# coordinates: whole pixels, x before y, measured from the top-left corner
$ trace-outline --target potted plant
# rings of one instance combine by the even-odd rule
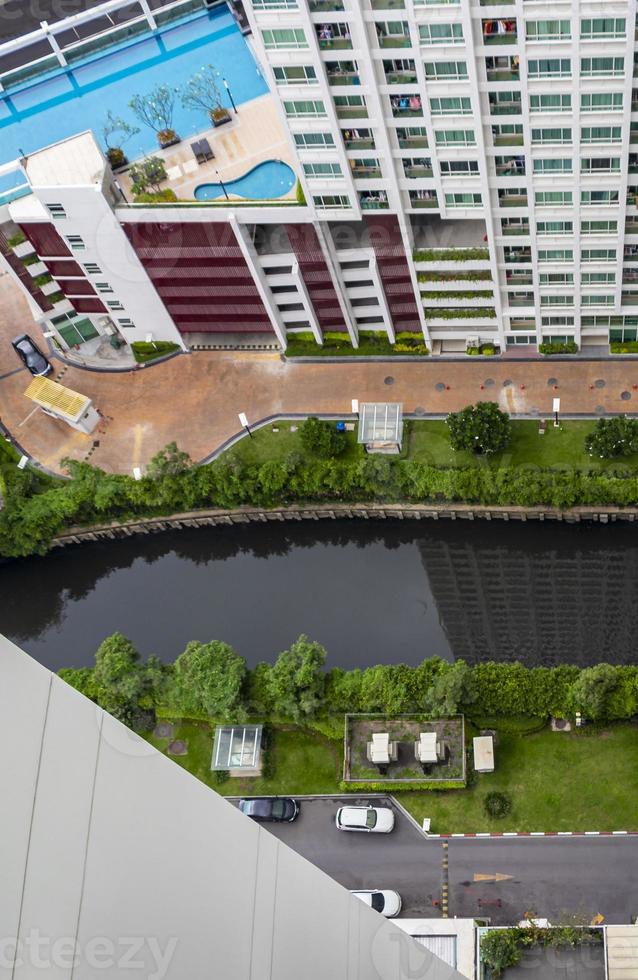
[[[161,149],[180,142],[180,138],[172,126],[172,120],[177,90],[167,85],[158,85],[146,96],[135,95],[129,102],[129,106],[140,121],[154,131]]]
[[[158,194],[161,190],[160,184],[167,179],[167,174],[164,162],[160,157],[147,157],[138,163],[131,166],[129,173],[132,183],[132,190],[135,195],[139,195],[147,192],[149,188],[153,192]]]
[[[106,149],[107,158],[112,168],[117,169],[126,165],[128,161],[122,148],[122,144],[139,132],[139,128],[131,125],[122,118],[114,115],[109,109],[102,127],[102,133]]]
[[[190,109],[203,111],[207,113],[213,126],[217,127],[231,121],[231,115],[228,109],[222,105],[221,96],[217,81],[218,73],[213,65],[207,65],[192,76],[187,82],[181,95],[181,100],[184,107]]]

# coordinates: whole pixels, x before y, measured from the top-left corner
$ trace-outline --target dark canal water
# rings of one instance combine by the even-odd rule
[[[447,658],[521,660],[529,665],[561,663],[635,662],[638,630],[638,530],[629,525],[602,527],[474,522],[354,522],[350,521],[199,529],[68,548],[45,557],[0,565],[0,630],[51,669],[92,664],[96,648],[104,637],[117,630],[129,636],[141,653],[172,661],[191,639],[229,641],[252,665],[261,660],[271,660],[303,631],[326,646],[329,664],[347,667],[403,662],[414,664],[434,654]]]

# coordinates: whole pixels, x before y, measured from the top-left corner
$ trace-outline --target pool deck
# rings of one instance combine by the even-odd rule
[[[195,137],[189,137],[178,144],[165,150],[158,150],[154,155],[164,159],[167,172],[179,167],[180,175],[173,174],[162,186],[173,190],[180,199],[193,200],[196,187],[206,182],[217,183],[220,176],[223,182],[229,182],[242,176],[260,163],[270,160],[281,160],[295,170],[295,160],[279,118],[273,98],[269,93],[240,105],[238,114],[233,114],[232,121],[218,128],[207,129]],[[184,171],[184,165],[196,161],[191,148],[191,143],[200,138],[207,138],[216,159],[200,165],[190,173]],[[118,179],[128,198],[132,200],[131,183],[127,173],[118,174]],[[280,199],[295,199],[295,185]]]

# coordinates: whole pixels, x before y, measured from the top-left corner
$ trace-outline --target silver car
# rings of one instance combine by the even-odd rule
[[[386,917],[393,917],[398,915],[401,910],[402,902],[400,895],[394,890],[353,890],[351,893],[373,909]]]
[[[337,811],[335,820],[338,830],[359,832],[388,833],[394,829],[394,812],[388,807],[377,807],[370,805],[344,806]]]

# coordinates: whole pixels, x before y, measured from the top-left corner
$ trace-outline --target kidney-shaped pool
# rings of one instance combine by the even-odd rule
[[[282,197],[291,190],[296,180],[294,172],[286,163],[276,160],[271,160],[259,164],[243,176],[235,180],[222,183],[206,183],[198,186],[193,194],[198,201],[214,200],[222,196],[225,188],[227,193],[251,200],[272,199]]]

